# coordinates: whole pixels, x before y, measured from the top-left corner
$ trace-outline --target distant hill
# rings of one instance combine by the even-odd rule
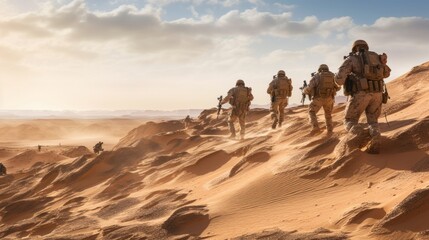
[[[118,118],[141,118],[150,120],[151,119],[180,119],[186,117],[186,115],[190,115],[192,117],[198,116],[202,109],[184,109],[180,110],[173,110],[169,111],[157,110],[121,110],[105,111],[101,110],[85,111],[63,111],[41,110],[0,110],[0,119],[32,119],[36,118],[41,119],[56,119],[60,118],[69,119],[95,119]]]

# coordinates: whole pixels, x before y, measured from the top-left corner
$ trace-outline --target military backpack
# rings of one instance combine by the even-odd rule
[[[332,72],[326,71],[322,71],[324,72],[320,72],[319,75],[320,79],[319,84],[317,87],[316,93],[316,97],[326,98],[334,96],[336,91],[335,89],[334,76],[335,76]]]
[[[368,80],[379,81],[383,80],[384,76],[384,67],[380,60],[380,55],[374,52],[370,51],[364,51],[364,52],[360,54],[363,59],[362,59],[364,64],[363,69],[363,77],[367,79]]]
[[[238,107],[248,107],[250,102],[251,88],[247,87],[237,87],[234,89],[233,96],[230,100],[230,104],[233,106]]]
[[[279,77],[275,80],[274,87],[274,93],[277,99],[278,98],[284,98],[289,97],[291,96],[292,88],[291,79],[290,79],[286,77]]]

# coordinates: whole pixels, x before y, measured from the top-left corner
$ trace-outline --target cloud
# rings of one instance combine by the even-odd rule
[[[295,5],[290,5],[276,2],[275,4],[274,2],[274,6],[279,9],[287,11],[289,11],[295,8]]]
[[[73,102],[75,96],[99,94],[109,96],[115,95],[115,99],[135,99],[141,107],[166,108],[173,103],[157,93],[162,88],[166,95],[176,97],[182,93],[191,107],[206,107],[212,102],[207,96],[214,92],[222,92],[238,78],[242,78],[255,89],[256,103],[264,103],[265,91],[267,82],[276,71],[283,68],[295,81],[296,87],[314,71],[320,63],[326,63],[335,71],[342,62],[342,57],[348,53],[352,41],[359,38],[367,40],[373,50],[387,53],[394,73],[402,73],[410,68],[409,64],[421,64],[429,54],[426,44],[429,34],[428,19],[415,17],[405,18],[381,18],[370,25],[357,25],[351,17],[345,16],[322,20],[313,15],[300,19],[292,18],[292,13],[288,11],[294,6],[283,6],[286,11],[262,11],[257,8],[243,10],[223,9],[223,15],[206,14],[203,8],[214,4],[223,5],[244,3],[261,4],[256,1],[245,0],[239,1],[158,0],[141,7],[123,4],[112,10],[91,10],[83,0],[74,0],[61,4],[41,5],[37,11],[0,18],[0,64],[4,70],[0,73],[4,79],[28,71],[20,78],[40,84],[40,88],[55,91],[56,87],[67,90],[63,102]],[[189,5],[187,12],[189,16],[167,20],[164,5],[184,2]],[[11,93],[6,99],[9,105],[21,101]],[[31,97],[31,89],[22,90],[23,95]],[[201,99],[195,104],[195,96]],[[151,106],[155,102],[163,105]],[[126,109],[128,103],[122,103]]]
[[[411,41],[417,43],[426,44],[429,36],[429,19],[420,17],[407,17],[399,18],[391,17],[387,18],[383,17],[378,19],[375,23],[371,25],[357,26],[353,28],[350,32],[350,36],[353,38],[357,38],[360,36],[364,36],[370,39],[378,39],[378,41],[386,43],[407,43]]]
[[[240,0],[208,0],[207,2],[210,4],[219,4],[225,7],[231,7],[235,5],[238,5],[240,2]]]
[[[8,20],[0,20],[1,31],[3,35],[14,34],[28,35],[34,38],[50,38],[56,41],[71,42],[75,44],[93,44],[117,42],[119,47],[123,47],[130,52],[146,54],[168,52],[170,58],[172,53],[193,55],[200,54],[215,48],[222,38],[249,36],[258,38],[263,36],[290,37],[304,35],[325,34],[329,35],[330,31],[338,32],[344,30],[351,20],[347,18],[334,19],[327,21],[321,22],[314,16],[309,16],[300,21],[291,21],[291,13],[287,12],[276,14],[269,12],[260,12],[255,8],[242,11],[234,10],[228,12],[218,18],[208,15],[198,17],[198,13],[194,12],[194,17],[178,19],[170,21],[162,20],[161,15],[162,9],[148,5],[143,8],[138,8],[132,5],[122,5],[113,10],[105,12],[90,11],[83,0],[75,0],[66,5],[43,12],[23,14]],[[173,2],[165,0],[165,4]]]
[[[347,16],[348,17],[343,17],[335,18],[321,22],[319,27],[319,31],[322,36],[327,37],[331,34],[334,33],[339,33],[344,32],[354,27],[355,25],[352,18]]]

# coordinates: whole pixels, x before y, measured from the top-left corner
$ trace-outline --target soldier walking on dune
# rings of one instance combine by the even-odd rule
[[[235,87],[229,90],[227,96],[222,100],[221,105],[229,102],[232,108],[230,115],[228,119],[229,128],[231,133],[230,138],[235,138],[236,134],[235,130],[234,123],[238,118],[240,126],[240,135],[241,139],[244,139],[245,133],[245,121],[246,115],[249,110],[250,104],[253,99],[252,90],[250,87],[245,87],[245,84],[243,80],[239,79],[236,83]]]
[[[99,154],[97,153],[101,152],[105,150],[102,148],[103,141],[102,143],[101,141],[97,143],[93,148],[95,154]]]
[[[334,73],[329,71],[329,67],[325,64],[321,64],[319,67],[318,72],[314,75],[310,81],[309,85],[303,89],[303,93],[309,95],[313,97],[308,109],[309,117],[310,122],[312,126],[311,134],[319,133],[320,131],[316,113],[323,107],[324,112],[325,116],[327,133],[330,134],[333,132],[332,113],[334,104],[334,100],[336,93],[340,88],[334,81]]]
[[[381,136],[378,123],[378,119],[381,113],[382,103],[387,103],[387,92],[382,90],[385,87],[383,79],[389,77],[391,69],[387,65],[387,55],[384,53],[380,55],[369,50],[368,44],[363,40],[358,40],[353,43],[352,51],[340,67],[338,72],[335,77],[336,84],[344,85],[344,92],[346,96],[350,96],[345,109],[345,118],[344,122],[346,130],[351,134],[346,143],[349,148],[356,148],[362,143],[360,143],[364,130],[358,123],[361,114],[365,112],[369,128],[369,132],[371,139],[367,147],[368,152],[377,154],[380,150],[380,138]]]
[[[192,122],[192,120],[188,114],[184,120],[184,125],[186,129],[190,127],[190,125]]]
[[[5,166],[1,163],[0,164],[0,176],[8,174],[7,173],[7,171]]]
[[[276,77],[270,82],[267,92],[271,97],[271,109],[272,113],[271,116],[274,121],[273,121],[272,125],[272,129],[275,129],[278,125],[280,128],[284,119],[284,109],[288,104],[288,99],[291,95],[293,90],[291,79],[286,76],[284,70],[279,70]]]

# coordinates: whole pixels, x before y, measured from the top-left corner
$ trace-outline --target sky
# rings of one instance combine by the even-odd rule
[[[272,76],[282,69],[293,80],[294,90],[289,103],[299,103],[301,96],[299,88],[322,63],[327,64],[333,72],[337,71],[355,40],[364,39],[369,45],[370,50],[387,54],[392,73],[387,82],[409,71],[412,67],[429,61],[429,48],[426,43],[429,38],[429,1],[419,0],[402,1],[398,0],[361,1],[329,0],[294,0],[288,1],[232,0],[0,0],[0,110],[103,110],[148,109],[153,110],[204,109],[216,107],[218,95],[226,95],[227,91],[234,86],[237,79],[243,79],[255,97],[252,103],[262,105],[269,104],[270,99],[266,91]]]

